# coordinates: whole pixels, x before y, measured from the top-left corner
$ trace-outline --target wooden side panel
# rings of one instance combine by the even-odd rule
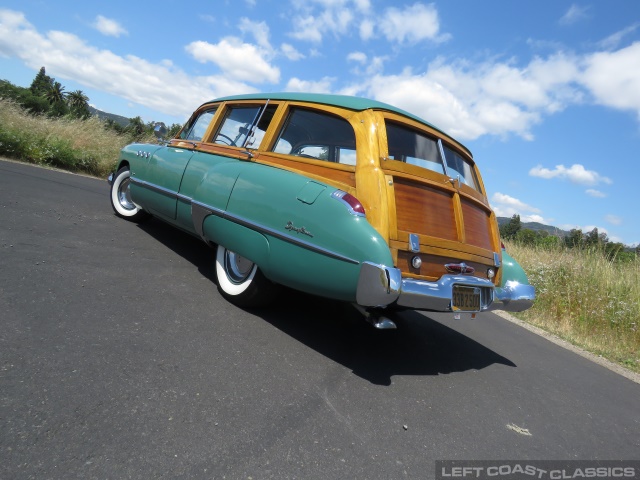
[[[465,235],[467,243],[489,250],[492,250],[490,212],[476,205],[462,199],[461,204],[464,221]]]
[[[396,177],[394,183],[398,230],[450,240],[457,240],[457,233],[452,194],[446,191],[433,188],[407,179]]]
[[[354,169],[355,168],[332,163],[305,159],[290,159],[285,156],[271,153],[261,153],[255,159],[259,163],[280,167],[287,170],[308,175],[310,177],[332,184],[337,184],[343,188],[346,186],[354,188],[356,183]]]

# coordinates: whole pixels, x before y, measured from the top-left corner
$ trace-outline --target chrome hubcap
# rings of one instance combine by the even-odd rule
[[[133,202],[131,198],[130,191],[130,182],[129,178],[125,178],[120,184],[118,188],[118,200],[120,204],[124,209],[129,210],[135,210],[136,206]]]
[[[225,268],[227,275],[232,282],[238,284],[246,280],[250,275],[254,265],[254,263],[247,259],[231,251],[227,250],[225,253]]]

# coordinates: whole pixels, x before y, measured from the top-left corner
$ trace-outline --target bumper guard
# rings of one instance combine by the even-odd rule
[[[452,311],[452,298],[454,285],[480,288],[481,296],[481,311],[502,310],[513,312],[525,311],[531,307],[535,298],[535,291],[533,286],[515,281],[507,281],[504,287],[497,287],[488,280],[475,277],[459,275],[443,275],[439,280],[432,282],[408,278],[402,278],[400,270],[364,261],[361,268],[356,295],[356,302],[360,305],[366,307],[384,307],[394,305],[420,310],[447,312]]]

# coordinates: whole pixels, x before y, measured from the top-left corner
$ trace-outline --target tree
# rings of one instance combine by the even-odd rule
[[[41,96],[45,96],[54,84],[54,80],[46,74],[45,67],[43,66],[32,82],[30,88],[31,92],[35,95]]]
[[[89,102],[89,97],[84,94],[80,89],[75,91],[71,92],[67,95],[66,100],[69,107],[73,116],[79,118],[88,118],[90,115],[88,100]]]
[[[64,103],[67,95],[65,91],[65,87],[59,82],[55,81],[50,87],[48,91],[45,94],[45,96],[51,105],[54,105],[58,103]]]
[[[503,238],[509,240],[515,238],[517,234],[521,229],[522,225],[521,224],[520,215],[514,214],[509,222],[500,227],[500,233]]]
[[[583,233],[581,229],[572,229],[569,233],[564,239],[566,247],[573,248],[580,248],[583,244]]]
[[[520,229],[515,236],[518,241],[526,245],[535,245],[536,241],[539,236],[536,232],[530,229]]]
[[[137,117],[131,118],[129,120],[129,125],[127,126],[127,130],[131,131],[134,135],[142,135],[145,131],[145,125],[140,116],[135,116]]]

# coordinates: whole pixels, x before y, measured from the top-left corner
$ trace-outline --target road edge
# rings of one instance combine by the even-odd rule
[[[563,348],[579,355],[640,385],[640,374],[634,372],[620,365],[602,357],[587,351],[547,331],[519,319],[515,317],[507,312],[498,310],[492,312],[500,317],[525,329],[539,336],[543,337],[549,341]]]

